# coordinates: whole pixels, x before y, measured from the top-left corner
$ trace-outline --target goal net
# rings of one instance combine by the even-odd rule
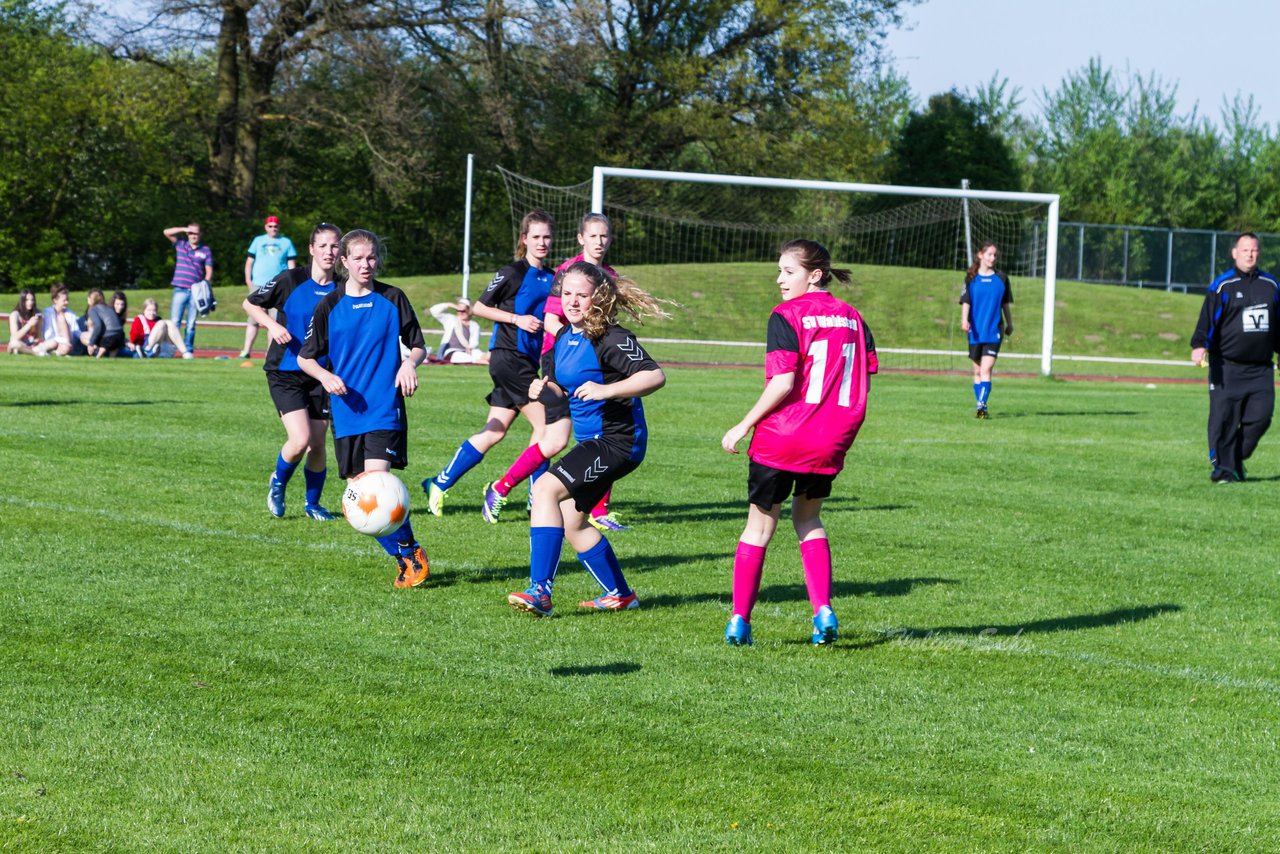
[[[1005,369],[1047,373],[1045,295],[1052,292],[1057,197],[1029,194],[897,187],[597,168],[593,181],[567,186],[549,185],[499,168],[509,197],[513,224],[530,208],[543,207],[557,218],[553,257],[566,258],[580,252],[575,237],[579,220],[587,211],[603,211],[613,223],[614,239],[605,260],[656,294],[681,303],[672,320],[648,324],[637,332],[660,360],[701,364],[761,364],[766,316],[779,299],[775,284],[778,247],[797,236],[817,240],[829,248],[835,265],[853,269],[852,286],[833,285],[833,292],[860,309],[875,336],[882,366],[893,370],[968,370],[967,336],[960,328],[958,300],[965,270],[977,246],[992,241],[1000,248],[999,268],[1011,276],[1016,301],[1015,335],[1001,350]]]

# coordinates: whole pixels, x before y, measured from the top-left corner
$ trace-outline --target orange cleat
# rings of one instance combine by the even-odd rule
[[[410,588],[419,586],[427,579],[429,572],[428,557],[420,545],[416,544],[408,555],[397,556],[398,574],[394,582],[396,588]]]

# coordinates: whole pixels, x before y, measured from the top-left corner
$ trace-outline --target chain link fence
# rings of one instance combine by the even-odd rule
[[[1057,278],[1087,282],[1158,288],[1186,293],[1204,292],[1213,279],[1232,265],[1231,252],[1237,232],[1111,225],[1065,222],[1059,228]],[[1262,244],[1259,268],[1273,272],[1280,269],[1280,235],[1259,233]],[[1036,226],[1043,233],[1044,223]]]

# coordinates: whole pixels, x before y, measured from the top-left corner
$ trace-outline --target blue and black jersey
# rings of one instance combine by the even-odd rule
[[[545,306],[554,278],[554,271],[532,267],[526,259],[520,259],[499,270],[479,300],[485,305],[518,315],[532,315],[541,320],[545,312]],[[519,352],[536,362],[542,350],[542,332],[528,333],[514,324],[495,323],[489,350],[505,349]]]
[[[402,395],[394,383],[402,361],[400,343],[411,349],[424,347],[421,329],[408,299],[398,288],[374,280],[371,292],[359,297],[348,296],[340,287],[318,302],[309,329],[298,356],[312,359],[329,358],[332,372],[341,378],[347,389],[346,395],[331,395],[333,435],[337,438],[363,434],[377,430],[403,430],[407,426]]]
[[[1216,278],[1209,287],[1191,343],[1192,348],[1206,348],[1212,357],[1221,357],[1233,362],[1258,365],[1270,364],[1280,342],[1277,336],[1277,325],[1280,321],[1277,311],[1280,300],[1280,285],[1271,274],[1257,270],[1243,273],[1234,267]]]
[[[601,401],[582,401],[572,395],[585,382],[608,384],[622,380],[642,371],[659,369],[658,364],[643,350],[630,331],[615,324],[608,328],[599,341],[593,342],[584,334],[565,326],[557,336],[554,348],[543,355],[543,375],[568,393],[575,439],[579,442],[594,438],[621,443],[631,449],[629,459],[636,463],[643,459],[647,445],[647,428],[641,398],[632,398]]]
[[[958,304],[970,304],[970,326],[968,338],[970,344],[1001,343],[1000,323],[1003,306],[1014,302],[1008,277],[996,270],[989,275],[976,275],[964,284]]]
[[[265,371],[299,371],[297,357],[307,333],[315,308],[323,298],[334,292],[334,283],[321,285],[311,279],[309,269],[300,267],[281,272],[265,285],[248,295],[248,302],[265,310],[277,309],[277,319],[290,333],[293,339],[286,345],[281,345],[274,340],[270,341],[264,366]],[[328,360],[321,360],[320,364],[328,369]]]

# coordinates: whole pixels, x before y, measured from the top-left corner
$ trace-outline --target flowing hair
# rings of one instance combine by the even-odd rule
[[[584,315],[582,325],[584,334],[593,342],[601,339],[609,327],[616,324],[619,310],[623,310],[637,322],[643,324],[644,317],[671,318],[670,314],[662,308],[662,304],[677,305],[673,301],[655,297],[639,287],[634,280],[627,277],[613,277],[601,268],[589,262],[577,261],[564,271],[564,276],[576,273],[585,276],[592,285],[592,305]]]
[[[981,244],[975,255],[972,263],[967,270],[964,284],[968,284],[975,279],[981,266],[980,257],[988,248],[996,248],[998,251],[998,246],[993,242],[988,241]]]
[[[125,304],[120,311],[116,312],[118,316],[122,321],[127,317],[128,307],[128,302],[126,294],[122,290],[118,290],[113,293],[112,302],[112,307],[114,311],[114,305],[117,300],[121,301]]]
[[[816,270],[821,271],[822,276],[817,286],[826,289],[833,278],[844,284],[851,282],[851,272],[844,268],[833,268],[829,252],[823,245],[815,241],[803,239],[796,239],[783,244],[780,248],[779,254],[793,254],[803,269],[811,271]]]
[[[40,311],[35,299],[35,292],[29,288],[23,288],[20,292],[18,302],[15,309],[19,316],[21,322],[25,323],[33,316],[41,312]],[[26,307],[26,297],[32,296],[32,308],[28,311]]]

